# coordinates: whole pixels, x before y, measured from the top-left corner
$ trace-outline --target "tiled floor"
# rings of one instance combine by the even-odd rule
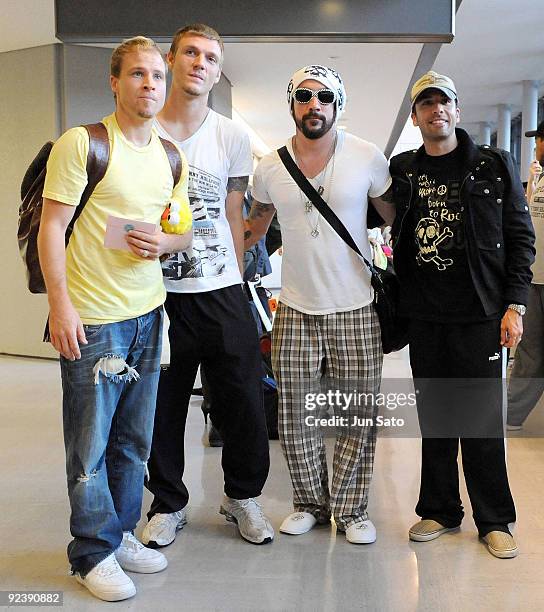
[[[1,552],[0,557],[0,590],[63,590],[65,609],[71,611],[106,609],[149,611],[316,611],[320,610],[423,611],[540,611],[544,609],[544,520],[544,440],[525,438],[508,440],[511,483],[518,510],[517,538],[522,553],[515,560],[496,560],[478,540],[470,515],[465,518],[461,532],[428,543],[414,544],[407,540],[407,528],[416,518],[413,511],[418,488],[419,440],[386,438],[379,440],[369,512],[378,530],[378,541],[371,546],[353,546],[332,528],[322,527],[298,538],[278,534],[272,544],[260,547],[248,544],[239,537],[235,527],[217,513],[222,491],[221,450],[202,445],[205,429],[197,397],[192,402],[187,431],[187,481],[191,494],[189,523],[166,552],[170,568],[157,575],[132,575],[139,591],[135,598],[112,605],[95,599],[69,575],[64,549],[69,539],[61,423],[59,365],[46,361],[0,357],[1,488],[0,503]],[[272,468],[261,502],[276,529],[291,509],[289,477],[277,442],[271,442]],[[402,354],[386,360],[387,376],[401,376],[408,371]],[[462,494],[468,508],[466,491]]]

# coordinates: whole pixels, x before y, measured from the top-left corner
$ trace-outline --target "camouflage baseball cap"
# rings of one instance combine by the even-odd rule
[[[411,102],[412,106],[421,93],[428,89],[438,89],[447,95],[450,99],[455,100],[457,99],[457,95],[455,86],[452,80],[447,76],[439,74],[433,71],[429,71],[417,80],[413,86],[411,92]]]

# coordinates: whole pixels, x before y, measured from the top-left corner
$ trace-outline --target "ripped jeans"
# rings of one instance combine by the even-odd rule
[[[162,323],[163,313],[162,306],[144,315],[124,321],[100,325],[85,325],[85,331],[88,344],[80,346],[81,359],[73,361],[60,357],[63,393],[63,420],[68,492],[71,509],[70,528],[73,539],[67,547],[72,570],[84,576],[96,565],[116,550],[122,539],[123,531],[133,531],[141,515],[144,476],[151,445],[162,344]]]

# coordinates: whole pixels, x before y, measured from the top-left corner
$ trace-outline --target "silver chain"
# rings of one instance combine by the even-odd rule
[[[328,182],[326,190],[326,197],[322,197],[326,202],[330,195],[332,187],[335,165],[335,158],[338,135],[336,134],[328,157],[323,169],[315,178],[323,173],[323,185],[318,186],[317,191],[320,196],[324,196],[325,190],[324,186],[327,182],[327,174],[329,163],[332,158],[331,171],[328,177]],[[311,201],[307,199],[301,189],[299,192],[301,200],[303,205],[310,228],[310,234],[314,239],[320,235],[319,226],[320,213],[316,210],[315,222],[312,221],[311,214],[314,208]],[[300,169],[299,157],[297,153],[296,142],[296,137],[293,137],[292,142],[293,152],[295,157],[295,161]]]

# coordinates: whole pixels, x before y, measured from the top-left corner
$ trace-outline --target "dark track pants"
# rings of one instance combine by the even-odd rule
[[[412,320],[410,331],[410,361],[418,395],[418,414],[422,431],[422,461],[420,494],[416,512],[422,518],[433,519],[450,528],[460,524],[464,514],[459,493],[459,481],[457,460],[459,443],[461,447],[463,470],[477,528],[481,537],[494,530],[508,532],[507,524],[516,520],[515,509],[508,482],[502,424],[502,406],[500,321],[496,320],[469,324],[447,324]]]
[[[149,479],[145,486],[155,495],[147,518],[157,513],[172,513],[186,506],[190,496],[183,481],[184,463],[184,436],[188,407],[198,366],[202,365],[211,392],[212,418],[224,441],[222,456],[226,495],[235,499],[243,499],[260,495],[269,471],[269,448],[262,394],[262,366],[255,323],[246,297],[240,284],[222,289],[194,294],[168,293],[165,306],[170,322],[169,335],[171,351],[170,367],[162,371],[159,386],[152,447],[149,462]]]

